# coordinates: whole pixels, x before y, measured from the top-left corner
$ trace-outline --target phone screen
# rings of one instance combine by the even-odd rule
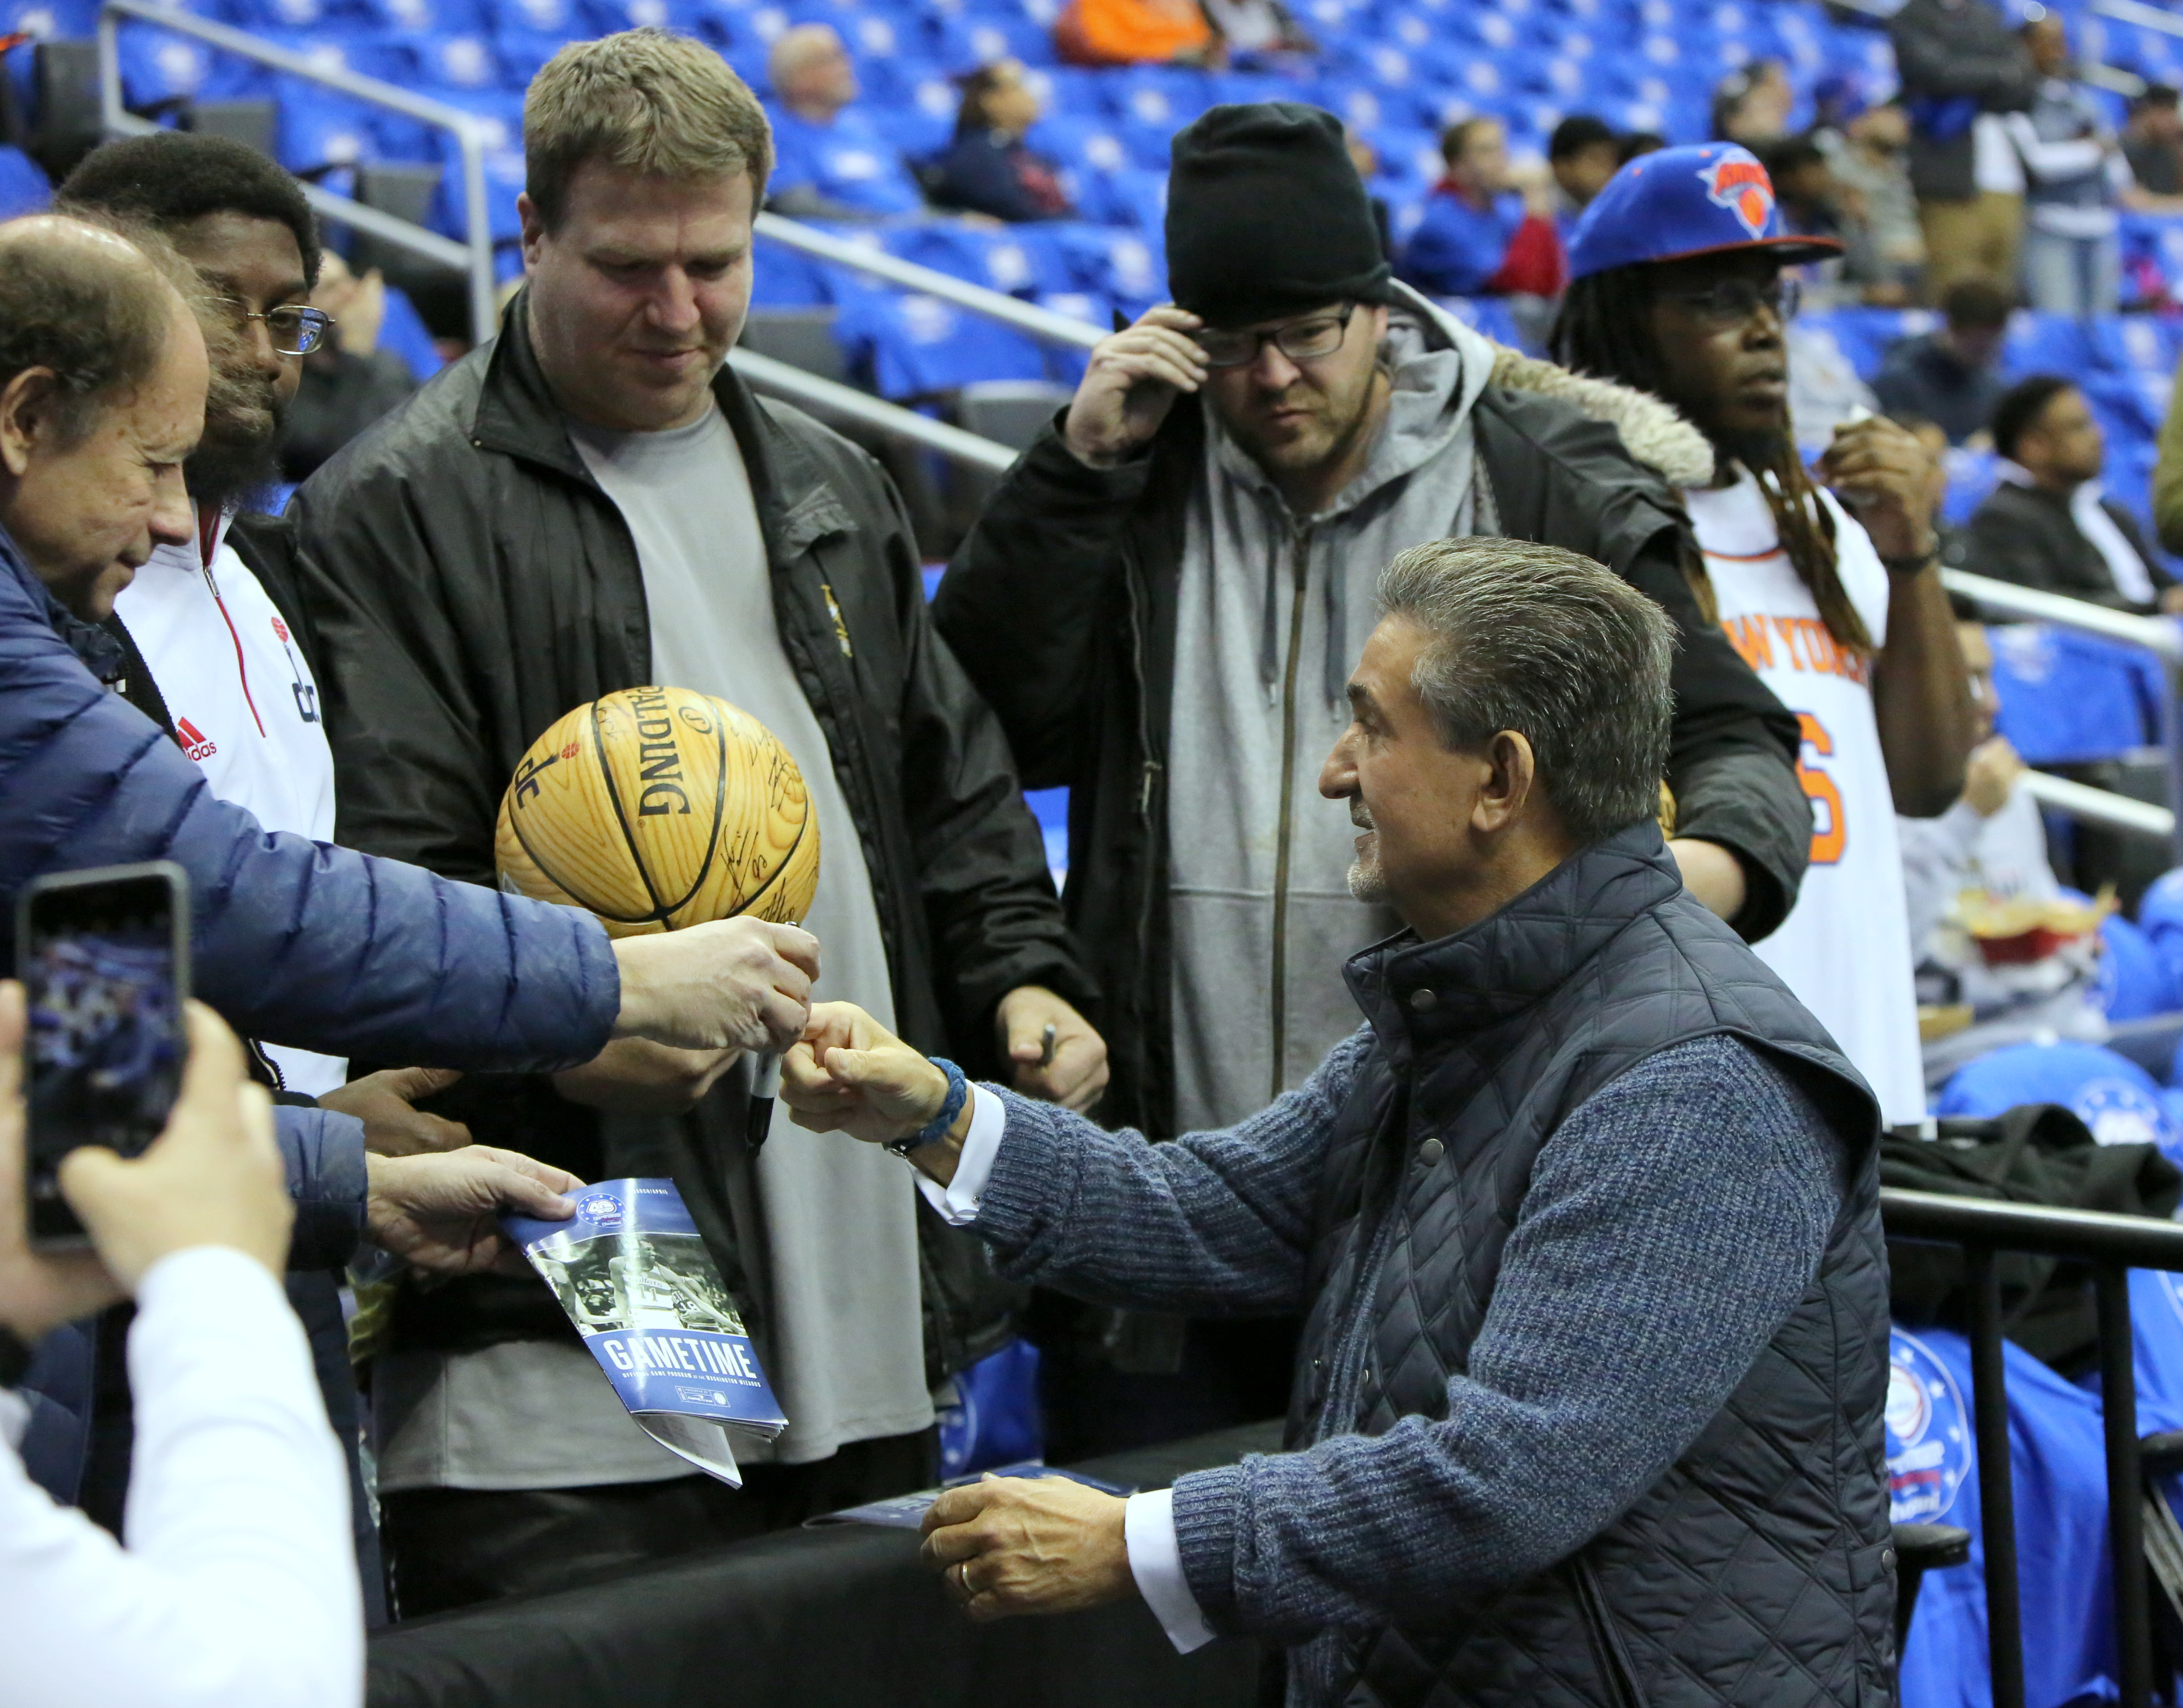
[[[177,886],[166,875],[151,872],[91,882],[61,882],[31,895],[20,951],[28,1005],[28,1204],[31,1238],[48,1242],[81,1238],[83,1230],[58,1191],[57,1171],[61,1158],[82,1145],[104,1146],[128,1157],[143,1150],[162,1131],[177,1095],[185,1050],[181,1025],[186,977],[176,929]]]

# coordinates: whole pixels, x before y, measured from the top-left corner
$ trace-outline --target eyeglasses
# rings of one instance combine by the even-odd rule
[[[260,321],[265,325],[275,353],[300,356],[313,353],[323,344],[329,331],[336,323],[334,317],[319,309],[299,305],[284,305],[263,313],[250,311],[243,303],[230,299],[220,299],[241,322]]]
[[[1705,289],[1669,293],[1668,299],[1686,308],[1696,320],[1713,330],[1722,331],[1748,323],[1763,304],[1783,324],[1794,318],[1801,305],[1803,282],[1793,275],[1782,275],[1764,285],[1747,278],[1723,278]]]
[[[1315,316],[1265,331],[1204,330],[1191,335],[1214,368],[1232,368],[1254,362],[1264,344],[1270,342],[1292,361],[1305,361],[1328,356],[1341,347],[1356,305],[1351,303],[1333,314]]]

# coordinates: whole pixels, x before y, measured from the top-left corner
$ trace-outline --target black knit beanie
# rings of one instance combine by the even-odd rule
[[[1214,106],[1174,136],[1165,232],[1170,291],[1175,303],[1217,326],[1236,326],[1347,300],[1385,301],[1391,274],[1364,187],[1347,150],[1341,122],[1329,111],[1298,103],[1266,103]]]

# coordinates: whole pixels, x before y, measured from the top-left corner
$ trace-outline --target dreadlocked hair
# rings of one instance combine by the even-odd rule
[[[1566,368],[1665,398],[1665,365],[1651,326],[1654,273],[1651,264],[1637,264],[1602,270],[1571,283],[1550,336],[1551,353]],[[1823,622],[1837,645],[1863,659],[1875,651],[1870,635],[1841,584],[1836,567],[1835,520],[1797,452],[1793,437],[1785,430],[1764,456],[1754,455],[1753,446],[1737,445],[1731,453],[1754,476],[1775,519],[1779,542],[1799,578],[1811,593]],[[1685,569],[1709,621],[1718,615],[1703,560]]]

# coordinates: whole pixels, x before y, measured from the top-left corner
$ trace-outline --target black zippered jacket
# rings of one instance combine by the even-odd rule
[[[1188,803],[1169,802],[1164,789],[1186,509],[1204,458],[1201,411],[1177,406],[1145,454],[1105,470],[1081,463],[1050,425],[1003,479],[941,582],[933,617],[1005,726],[1026,786],[1070,787],[1068,916],[1105,999],[1099,1015],[1114,1075],[1099,1116],[1163,1138],[1175,1134],[1169,936],[1165,896],[1169,836],[1187,826]],[[1503,535],[1562,546],[1603,561],[1666,609],[1680,634],[1673,676],[1676,709],[1667,779],[1678,798],[1677,833],[1719,842],[1741,856],[1750,896],[1735,926],[1750,941],[1774,931],[1793,904],[1809,854],[1809,802],[1796,776],[1798,724],[1701,612],[1685,566],[1698,560],[1680,498],[1625,448],[1617,429],[1556,398],[1492,384],[1473,409],[1477,459]]]
[[[475,882],[495,883],[495,818],[508,781],[532,741],[571,707],[653,680],[647,609],[634,538],[574,448],[534,353],[519,295],[494,341],[467,356],[318,471],[297,497],[303,579],[339,782],[338,839]],[[1038,983],[1089,1008],[1096,993],[1069,943],[1036,824],[1023,801],[1000,726],[927,618],[919,555],[896,491],[867,453],[792,408],[755,396],[725,367],[714,387],[747,467],[769,558],[780,641],[828,740],[873,884],[902,1034],[919,1047],[995,1075],[992,1015],[1008,991]],[[696,1116],[669,1122],[610,1116],[621,1172],[675,1172],[714,1246],[760,1238],[737,1120],[718,1093]],[[603,1119],[534,1080],[458,1085],[450,1108],[476,1136],[600,1178]],[[942,1227],[921,1205],[929,1360],[950,1371],[1005,1336],[1006,1297],[971,1238]],[[569,1332],[548,1293],[528,1282],[480,1277],[407,1299],[406,1336],[449,1348]]]

